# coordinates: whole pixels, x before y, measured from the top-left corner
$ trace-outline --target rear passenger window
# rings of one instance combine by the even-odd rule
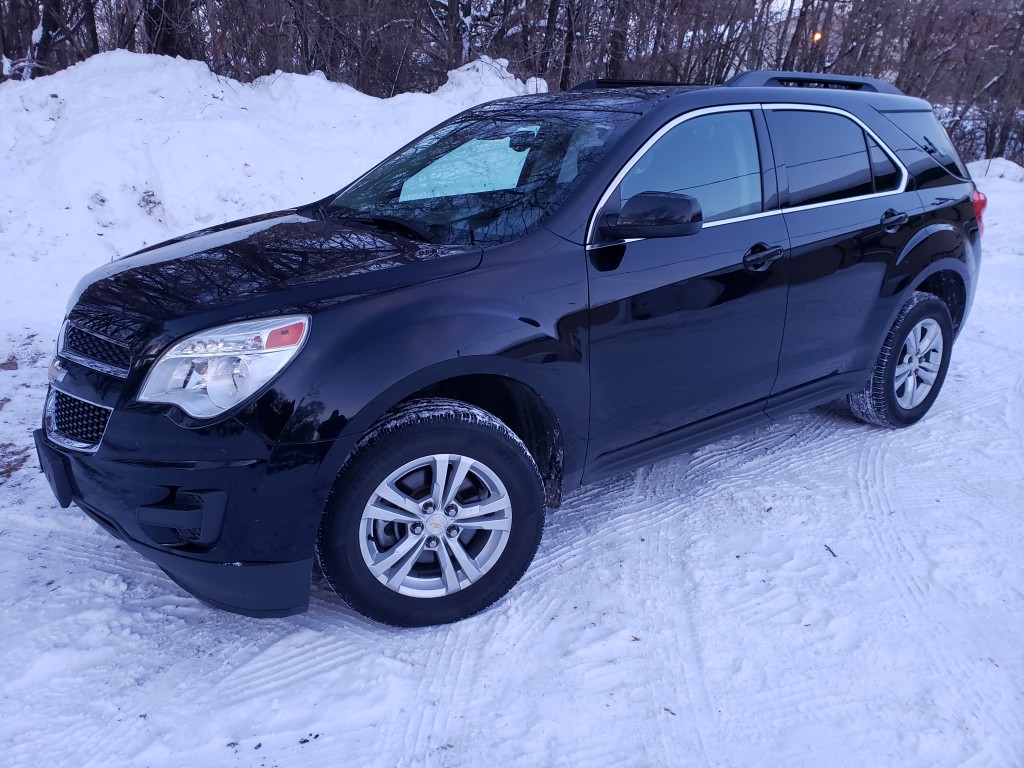
[[[690,195],[699,201],[705,222],[758,213],[762,211],[762,191],[758,150],[752,115],[746,110],[705,115],[688,120],[672,128],[641,156],[624,177],[619,188],[622,204],[640,192],[676,192]]]
[[[874,187],[864,133],[861,127],[848,118],[830,112],[794,111],[775,111],[773,119],[773,140],[781,143],[788,181],[791,207],[844,199],[873,193]]]
[[[896,190],[899,186],[901,174],[892,161],[872,138],[865,134],[869,153],[875,192],[884,192]]]

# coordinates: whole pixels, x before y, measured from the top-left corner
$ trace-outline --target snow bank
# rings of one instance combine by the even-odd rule
[[[973,179],[992,178],[1001,178],[1016,182],[1024,182],[1024,167],[1004,158],[995,158],[979,160],[968,164],[968,169]]]
[[[486,101],[496,97],[489,95],[496,89],[508,89],[510,94],[543,93],[548,91],[547,83],[539,78],[529,78],[524,85],[506,70],[509,63],[506,59],[493,59],[483,55],[477,60],[449,73],[448,82],[435,93],[436,97],[458,104],[465,103],[468,98],[474,103]]]
[[[483,58],[450,73],[449,82],[433,94],[403,94],[391,99],[376,99],[321,77],[277,73],[248,85],[214,75],[203,63],[117,51],[99,55],[50,77],[0,85],[0,113],[5,119],[0,141],[0,258],[6,281],[0,313],[2,328],[20,324],[30,308],[45,309],[47,333],[54,334],[66,299],[78,277],[104,261],[201,226],[308,202],[332,192],[431,126],[476,103],[546,89],[542,81],[521,82],[508,73],[506,61]],[[44,258],[52,259],[48,269],[37,271],[11,268]]]

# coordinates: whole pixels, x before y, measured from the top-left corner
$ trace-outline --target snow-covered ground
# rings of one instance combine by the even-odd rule
[[[116,52],[51,77],[0,86],[0,453],[0,763],[12,766],[525,766],[1022,766],[1024,761],[1024,187],[1008,165],[981,182],[990,199],[982,281],[942,394],[929,417],[912,429],[892,433],[853,422],[840,407],[826,407],[576,493],[550,519],[537,559],[514,593],[480,616],[442,629],[394,630],[366,622],[321,590],[306,615],[259,621],[213,610],[182,593],[156,568],[102,532],[79,511],[58,509],[28,447],[45,392],[45,369],[68,294],[82,273],[116,255],[199,226],[314,199],[331,191],[419,132],[470,103],[526,90],[495,65],[473,64],[439,92],[376,100],[316,77],[276,76],[250,86],[219,78],[193,63]]]

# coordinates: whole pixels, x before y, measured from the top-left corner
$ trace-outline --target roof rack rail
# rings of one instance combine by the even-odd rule
[[[789,71],[775,71],[762,70],[741,73],[726,81],[725,86],[742,87],[761,87],[768,86],[829,88],[900,95],[905,94],[893,84],[883,80],[872,78],[830,74]]]
[[[606,89],[640,87],[688,86],[692,87],[696,84],[683,83],[675,81],[652,80],[636,79],[607,79],[599,78],[579,83],[569,90],[575,91],[599,89]]]

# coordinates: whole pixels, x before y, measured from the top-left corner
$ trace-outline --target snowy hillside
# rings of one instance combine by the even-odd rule
[[[82,273],[118,255],[201,226],[313,200],[335,189],[426,128],[473,103],[536,89],[489,62],[470,64],[437,92],[377,100],[320,78],[280,75],[247,85],[212,76],[201,64],[118,52],[99,56],[56,76],[0,85],[0,647],[0,763],[22,767],[149,766],[524,766],[998,766],[1024,766],[1024,263],[1024,170],[1003,161],[971,167],[989,197],[981,284],[941,396],[929,416],[914,428],[894,433],[853,422],[839,405],[823,408],[575,493],[550,518],[537,559],[519,586],[491,610],[454,626],[401,631],[369,624],[319,588],[304,616],[260,621],[217,611],[184,594],[154,566],[108,536],[78,510],[58,508],[29,448],[46,388],[46,367],[68,295]]]

